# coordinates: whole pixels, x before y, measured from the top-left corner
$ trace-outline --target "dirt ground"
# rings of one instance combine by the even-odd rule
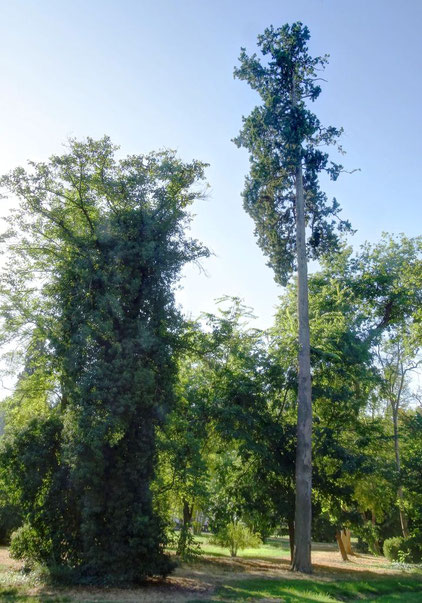
[[[28,594],[67,596],[74,601],[95,602],[149,602],[153,603],[166,602],[179,603],[194,600],[208,599],[219,586],[240,578],[279,578],[297,580],[307,578],[301,575],[290,572],[288,560],[275,558],[270,560],[203,556],[200,560],[190,565],[185,564],[177,568],[175,572],[165,580],[151,579],[142,587],[134,589],[102,589],[91,587],[84,587],[60,589],[53,589],[43,586],[31,588]],[[387,575],[400,574],[400,570],[391,568],[385,559],[361,554],[350,558],[350,562],[343,562],[333,545],[316,545],[313,552],[314,580],[327,581],[337,578],[376,578],[379,574]],[[19,569],[20,564],[10,558],[6,548],[0,548],[0,566],[4,569]]]

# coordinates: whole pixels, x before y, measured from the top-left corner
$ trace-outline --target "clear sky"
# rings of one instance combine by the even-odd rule
[[[213,311],[215,298],[226,294],[241,296],[256,312],[259,326],[270,326],[279,291],[254,239],[252,222],[242,209],[241,192],[248,167],[247,152],[237,149],[231,140],[239,131],[242,115],[246,115],[258,101],[256,95],[232,75],[241,45],[254,52],[257,35],[272,23],[275,27],[301,19],[311,30],[310,52],[331,55],[322,95],[313,108],[323,123],[344,127],[345,166],[362,170],[345,176],[326,191],[339,198],[344,214],[358,231],[354,244],[369,240],[376,243],[382,231],[418,235],[421,231],[422,122],[421,117],[422,78],[422,0],[0,0],[0,173],[31,159],[41,160],[59,151],[66,138],[109,135],[124,153],[141,153],[165,147],[176,149],[184,160],[195,158],[211,163],[207,173],[210,189],[208,199],[196,204],[192,234],[208,245],[216,255],[203,263],[207,277],[194,267],[187,269],[177,298],[187,313],[195,316],[201,311]],[[1,213],[5,214],[8,203],[3,201]]]

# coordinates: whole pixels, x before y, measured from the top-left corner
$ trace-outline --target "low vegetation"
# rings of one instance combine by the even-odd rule
[[[241,522],[231,522],[220,529],[210,541],[211,544],[216,544],[229,549],[231,557],[236,557],[239,550],[250,548],[257,548],[262,542],[259,534],[254,533],[245,525]]]
[[[422,596],[422,568],[391,564],[382,558],[366,555],[358,555],[349,562],[341,561],[334,544],[315,544],[313,548],[315,572],[312,578],[299,578],[289,570],[289,544],[286,538],[272,538],[257,548],[240,550],[237,558],[230,557],[229,549],[210,543],[210,535],[203,535],[194,539],[201,547],[202,555],[189,563],[180,563],[173,576],[165,580],[150,580],[143,586],[126,589],[99,589],[95,587],[76,587],[68,588],[52,585],[46,573],[39,569],[26,574],[8,557],[6,548],[0,549],[1,562],[0,571],[0,601],[32,603],[115,602],[137,601],[183,603],[230,601],[281,601],[289,603],[376,601],[380,603],[409,602],[420,601]]]

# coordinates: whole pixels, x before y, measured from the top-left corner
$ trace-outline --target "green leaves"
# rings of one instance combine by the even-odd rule
[[[67,567],[78,579],[115,582],[135,582],[155,573],[167,574],[172,565],[163,554],[164,535],[159,518],[153,509],[150,485],[154,475],[155,455],[155,430],[174,404],[175,363],[181,319],[174,305],[173,286],[184,263],[209,255],[203,245],[186,237],[190,204],[201,195],[199,187],[206,166],[199,162],[183,163],[170,151],[116,160],[116,148],[107,137],[101,140],[69,141],[68,152],[41,164],[32,163],[29,171],[18,169],[2,179],[1,183],[22,202],[10,221],[14,229],[8,244],[9,264],[2,275],[2,296],[0,310],[4,319],[4,334],[18,339],[27,362],[13,399],[26,412],[20,412],[11,441],[11,451],[18,445],[25,460],[29,451],[38,481],[27,494],[26,518],[42,540],[49,538],[54,563]],[[38,453],[31,440],[22,440],[28,418],[43,402],[47,427],[52,416],[57,416],[61,426],[55,449],[48,435]],[[29,465],[26,460],[15,485],[22,502]],[[43,451],[55,459],[46,472],[41,471]],[[40,388],[38,406],[33,403],[35,379]],[[41,520],[31,509],[43,508]]]
[[[311,57],[308,52],[307,43],[310,36],[308,28],[298,22],[276,29],[269,27],[258,39],[258,45],[265,60],[260,60],[256,54],[248,56],[243,48],[239,60],[241,65],[234,70],[235,77],[246,81],[261,97],[262,105],[254,109],[249,116],[243,119],[243,127],[238,137],[233,141],[240,147],[245,147],[250,152],[250,174],[246,179],[243,195],[245,209],[255,222],[255,232],[260,246],[269,259],[268,265],[275,271],[275,279],[282,285],[286,284],[296,266],[295,211],[295,171],[298,164],[302,165],[304,172],[305,206],[305,219],[311,231],[307,246],[308,256],[317,259],[329,251],[338,249],[340,232],[351,231],[350,223],[339,218],[340,209],[336,200],[330,203],[318,185],[318,173],[325,172],[335,181],[343,167],[339,164],[330,161],[324,147],[335,145],[343,130],[331,126],[323,127],[316,115],[307,108],[306,102],[315,101],[321,92],[319,72],[324,68],[327,61],[327,57]]]

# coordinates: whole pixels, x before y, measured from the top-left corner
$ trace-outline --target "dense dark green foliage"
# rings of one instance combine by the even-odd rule
[[[397,536],[385,540],[383,547],[383,553],[386,558],[391,561],[399,561],[399,554],[402,549],[404,538],[399,536]]]
[[[403,476],[402,474],[406,498],[406,505],[409,517],[410,536],[422,557],[422,413],[420,409],[414,413],[410,413],[402,418],[403,426],[402,446]]]
[[[174,494],[189,495],[190,505],[210,518],[212,529],[217,531],[238,518],[265,537],[281,527],[284,534],[293,522],[295,453],[295,416],[297,403],[296,336],[297,319],[294,284],[281,299],[274,327],[267,334],[247,327],[249,312],[236,300],[218,316],[207,315],[207,328],[203,332],[196,326],[189,334],[189,352],[181,366],[178,410],[168,424],[167,443],[176,452],[167,481]],[[396,492],[397,484],[391,428],[388,417],[383,416],[380,404],[373,409],[381,381],[376,363],[375,344],[401,321],[413,316],[419,293],[419,241],[404,240],[402,246],[387,238],[374,249],[373,277],[385,282],[385,291],[369,288],[369,278],[360,257],[369,255],[368,246],[354,256],[349,248],[323,263],[320,271],[310,276],[310,313],[315,417],[314,458],[313,537],[333,540],[336,529],[348,527],[379,555],[384,540],[400,532]],[[401,428],[410,436],[402,441],[406,482],[406,503],[409,507],[412,535],[420,514],[418,490],[420,466],[417,416]],[[397,295],[400,288],[409,305],[386,320],[385,311],[390,295]],[[386,272],[385,262],[400,265],[405,256],[407,275]]]
[[[3,277],[6,285],[3,306],[7,333],[36,335],[43,348],[42,358],[55,376],[48,398],[51,409],[45,420],[35,420],[10,435],[3,452],[3,467],[17,467],[12,479],[18,488],[26,519],[47,547],[43,560],[51,566],[68,566],[82,581],[136,582],[151,574],[167,574],[172,566],[163,552],[164,539],[161,521],[153,511],[150,484],[154,474],[156,426],[161,423],[172,404],[179,317],[175,309],[171,287],[184,263],[206,254],[204,248],[184,236],[188,206],[198,194],[189,188],[203,177],[203,163],[182,164],[171,152],[115,160],[115,149],[107,138],[100,141],[71,142],[69,153],[44,164],[34,164],[30,173],[18,168],[1,182],[22,200],[12,223],[14,230],[9,248],[16,271]],[[13,307],[19,295],[23,302]]]
[[[421,542],[416,538],[411,536],[406,538],[402,537],[393,537],[384,541],[383,550],[384,556],[391,561],[397,562],[416,563],[420,563],[422,560],[422,549]]]
[[[254,109],[249,116],[243,119],[243,127],[235,142],[239,147],[245,147],[250,153],[250,173],[246,180],[243,196],[245,209],[253,218],[259,245],[268,257],[278,282],[285,284],[296,267],[295,172],[298,162],[302,164],[303,170],[305,202],[305,218],[310,230],[307,246],[308,258],[317,258],[326,252],[337,248],[336,222],[340,231],[350,231],[350,223],[339,219],[339,204],[334,198],[331,203],[320,189],[317,176],[324,171],[335,181],[342,169],[341,165],[330,161],[324,147],[335,144],[342,131],[332,126],[324,127],[314,113],[308,109],[306,103],[315,101],[321,92],[319,72],[323,70],[327,62],[327,57],[311,57],[308,52],[307,43],[310,37],[309,29],[298,22],[275,29],[271,25],[258,39],[258,44],[263,56],[262,60],[255,54],[248,56],[242,48],[239,67],[234,70],[235,77],[245,81],[261,96],[262,104]]]

